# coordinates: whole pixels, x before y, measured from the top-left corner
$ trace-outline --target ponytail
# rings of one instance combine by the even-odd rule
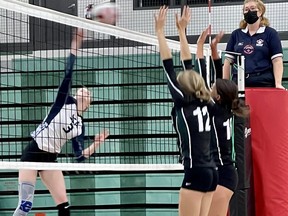
[[[244,101],[238,98],[237,98],[232,101],[232,111],[236,116],[243,117],[248,117],[250,111],[248,106],[247,105],[246,106]]]
[[[209,102],[211,98],[211,94],[210,93],[207,89],[206,87],[203,88],[195,92],[195,94],[196,98],[201,99],[199,100],[204,101]]]

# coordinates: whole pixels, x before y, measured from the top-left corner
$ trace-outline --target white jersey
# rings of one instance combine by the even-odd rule
[[[55,101],[48,114],[43,121],[36,130],[31,133],[31,135],[38,144],[39,149],[52,153],[60,153],[63,146],[68,140],[72,139],[73,148],[77,158],[79,159],[83,157],[82,153],[83,149],[84,135],[84,125],[82,121],[82,117],[77,113],[77,108],[76,101],[73,97],[69,95],[71,88],[73,67],[75,60],[75,56],[71,54],[68,59],[68,64],[66,70],[65,76],[59,88],[57,96]]]

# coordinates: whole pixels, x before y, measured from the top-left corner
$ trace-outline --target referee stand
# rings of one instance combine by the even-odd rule
[[[288,90],[272,88],[246,88],[244,94],[245,101],[250,108],[250,117],[247,119],[235,118],[234,126],[235,132],[235,143],[236,156],[239,179],[238,189],[233,196],[230,203],[229,216],[286,216],[288,211],[288,145],[288,129],[287,125],[288,119]],[[244,85],[240,84],[240,94]],[[238,71],[238,75],[244,73],[244,71]],[[244,68],[242,65],[239,69]]]
[[[252,88],[246,90],[246,100],[251,108],[250,121],[252,132],[251,141],[252,139],[253,169],[253,177],[254,183],[253,187],[255,198],[255,216],[284,216],[288,215],[288,165],[288,129],[287,125],[288,119],[288,91],[286,90],[273,88]]]

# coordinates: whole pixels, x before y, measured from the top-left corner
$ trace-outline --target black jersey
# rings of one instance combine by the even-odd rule
[[[233,140],[233,119],[234,121],[233,113],[227,109],[227,108],[217,104],[214,104],[214,105],[210,111],[212,126],[213,127],[211,141],[211,152],[217,166],[222,165],[226,165],[234,163],[235,157],[235,153],[233,144],[235,144],[231,141]]]
[[[235,155],[233,139],[233,115],[232,110],[226,107],[216,103],[210,105],[212,106],[208,106],[211,119],[212,130],[211,133],[211,152],[217,166],[222,165],[226,165],[234,163],[235,159]],[[212,70],[216,74],[216,78],[221,78],[222,74],[222,59],[213,60],[212,66]],[[197,61],[202,65],[198,67],[202,69],[202,74],[206,74],[206,66],[204,58]]]
[[[211,156],[210,149],[211,130],[210,119],[207,105],[209,104],[206,102],[202,102],[198,99],[192,99],[189,96],[189,101],[183,91],[182,92],[176,79],[176,74],[174,70],[173,61],[172,59],[168,59],[163,61],[163,65],[168,82],[168,86],[174,102],[174,105],[172,115],[174,122],[174,126],[178,136],[179,140],[179,145],[180,153],[182,156],[182,162],[184,165],[184,167],[191,168],[194,166],[201,167],[215,167],[215,164]]]

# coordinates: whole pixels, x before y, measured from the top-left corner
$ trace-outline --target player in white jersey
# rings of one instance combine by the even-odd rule
[[[77,54],[77,50],[81,47],[83,36],[83,30],[78,29],[72,41],[70,57],[68,57],[65,76],[60,86],[54,103],[46,117],[34,132],[31,132],[32,140],[23,151],[21,161],[38,162],[57,162],[57,155],[60,153],[63,146],[68,140],[72,140],[72,145],[76,159],[79,162],[84,160],[94,153],[96,148],[108,137],[109,133],[106,129],[98,135],[96,135],[93,143],[85,149],[83,147],[85,127],[82,118],[82,114],[89,108],[91,101],[91,92],[86,88],[80,88],[74,97],[70,95],[71,90],[73,67]],[[14,216],[27,216],[32,207],[36,180],[38,171],[42,181],[49,191],[57,206],[59,216],[70,216],[69,206],[63,174],[61,170],[19,170],[19,201],[18,206],[13,215]]]

